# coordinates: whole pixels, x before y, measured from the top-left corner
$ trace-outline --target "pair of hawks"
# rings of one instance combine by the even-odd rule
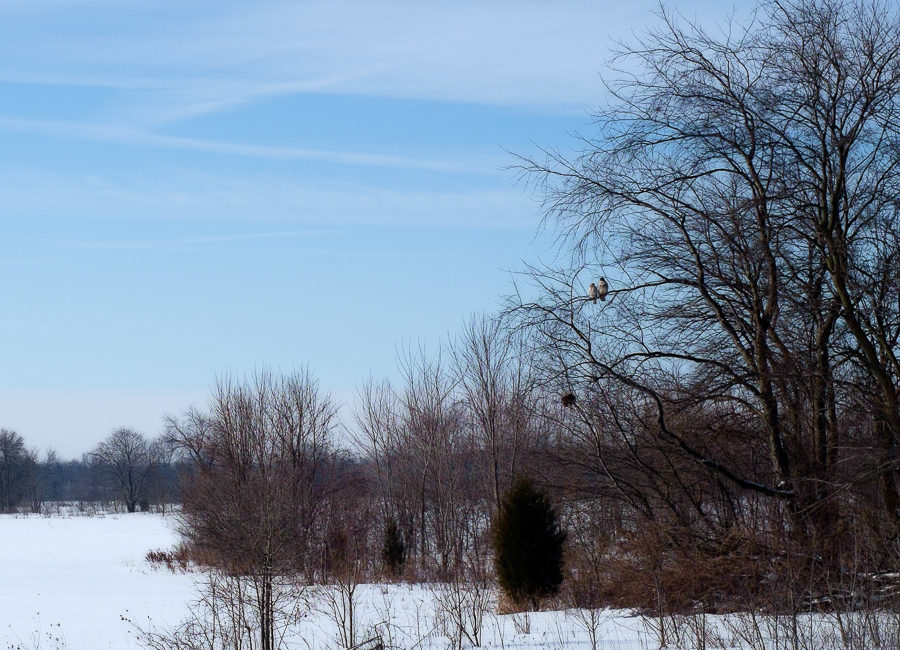
[[[596,302],[598,298],[602,301],[605,301],[609,289],[608,284],[605,278],[601,277],[596,284],[591,283],[589,287],[588,295],[592,302]]]
[[[596,302],[598,298],[602,301],[605,301],[609,290],[608,284],[604,277],[601,277],[596,284],[592,282],[589,286],[588,295],[592,302]],[[570,391],[565,393],[561,397],[561,402],[564,407],[570,408],[576,405],[577,401],[576,395]]]

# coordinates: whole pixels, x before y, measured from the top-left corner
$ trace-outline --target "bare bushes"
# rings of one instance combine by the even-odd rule
[[[260,626],[263,621],[270,626],[268,639],[272,648],[283,648],[290,637],[291,628],[305,609],[305,604],[295,582],[281,578],[273,579],[269,586],[271,595],[265,600],[260,598],[258,581],[247,580],[218,570],[210,570],[204,574],[204,581],[198,586],[199,598],[192,604],[188,618],[172,629],[156,629],[149,620],[146,625],[132,621],[139,643],[152,650],[254,650],[260,647]],[[266,612],[259,610],[263,604],[271,609]]]
[[[900,618],[897,613],[871,609],[863,609],[850,612],[837,612],[772,615],[753,610],[716,617],[677,617],[672,620],[673,638],[682,647],[693,650],[742,648],[748,650],[867,650],[896,648],[900,639]]]
[[[181,545],[172,550],[168,551],[158,549],[148,551],[145,557],[146,561],[153,566],[165,566],[170,572],[183,572],[187,570],[192,560],[191,555],[185,551],[185,547]]]
[[[863,535],[855,552],[843,556],[844,563],[836,567],[799,546],[796,539],[767,537],[759,532],[734,536],[718,545],[706,548],[695,544],[679,546],[645,534],[641,543],[628,542],[629,556],[611,561],[607,584],[620,586],[611,590],[624,603],[640,603],[647,633],[660,644],[699,650],[737,647],[749,650],[788,650],[894,648],[900,638],[900,604],[897,599],[898,577],[894,572],[873,572],[869,569],[879,560],[865,556],[867,549]],[[888,552],[892,544],[887,544],[881,551]]]
[[[373,552],[369,547],[371,516],[371,510],[366,503],[354,502],[348,499],[343,502],[344,507],[340,517],[335,517],[328,535],[322,582],[313,592],[317,609],[328,617],[336,626],[336,639],[340,648],[353,648],[362,641],[361,608],[358,595],[360,584],[370,576]],[[366,634],[365,638],[370,638],[372,634]]]
[[[228,596],[243,604],[244,596],[252,598],[248,607],[240,611],[255,616],[253,627],[259,635],[257,647],[261,650],[274,650],[279,647],[280,606],[299,582],[295,577],[310,571],[311,548],[317,532],[317,522],[326,504],[325,496],[331,488],[327,468],[336,461],[330,444],[336,411],[330,397],[320,392],[315,381],[306,371],[280,377],[262,371],[246,383],[226,378],[218,383],[208,412],[190,411],[181,419],[170,420],[169,437],[192,461],[192,472],[186,476],[181,531],[192,547],[214,559],[215,565],[227,578]],[[220,602],[214,598],[208,603],[210,607]]]
[[[437,627],[443,635],[450,639],[452,646],[459,649],[468,646],[481,647],[482,634],[486,617],[492,609],[496,608],[496,591],[485,567],[468,557],[457,569],[450,580],[446,582],[434,583],[431,587],[435,608]]]

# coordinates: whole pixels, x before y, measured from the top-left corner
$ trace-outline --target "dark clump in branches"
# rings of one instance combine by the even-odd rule
[[[499,584],[508,597],[518,605],[529,604],[536,609],[541,599],[558,593],[563,578],[563,546],[567,536],[559,527],[556,514],[546,494],[537,488],[529,479],[519,478],[504,496],[494,527],[493,540],[495,555],[495,568]]]

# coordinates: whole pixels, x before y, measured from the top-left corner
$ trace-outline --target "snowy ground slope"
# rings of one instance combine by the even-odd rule
[[[177,538],[171,519],[160,515],[137,513],[88,517],[0,515],[0,648],[50,648],[63,647],[73,650],[137,648],[130,627],[120,619],[125,614],[177,621],[184,613],[187,599],[192,595],[193,577],[152,569],[143,559],[148,550],[171,547]],[[56,644],[55,637],[61,637],[64,641]]]
[[[122,618],[131,619],[146,629],[169,630],[187,616],[190,604],[197,598],[196,581],[204,581],[203,573],[176,574],[150,566],[144,559],[148,550],[171,548],[177,540],[173,518],[155,514],[110,514],[95,516],[67,516],[0,515],[0,650],[124,650],[139,648],[134,627]],[[377,629],[394,648],[451,648],[452,624],[439,606],[442,586],[402,585],[360,585],[357,594],[358,641]],[[591,648],[585,611],[531,613],[527,616],[496,615],[496,607],[487,607],[480,642],[481,647],[493,648],[581,650]],[[832,622],[814,614],[791,621],[753,619],[761,628],[727,627],[741,620],[708,617],[709,631],[724,631],[721,642],[692,643],[689,632],[696,619],[682,621],[677,634],[672,619],[667,619],[669,649],[748,648],[739,639],[755,632],[770,640],[766,648],[789,647],[784,640],[772,644],[773,622],[785,629],[807,633],[802,648],[843,648]],[[644,620],[620,612],[598,611],[596,647],[608,650],[638,650],[659,648],[658,635],[654,633],[655,619]],[[337,648],[337,625],[327,612],[327,587],[310,587],[303,602],[306,613],[290,637],[290,650]],[[897,639],[898,620],[884,616],[886,639]],[[870,628],[874,619],[860,618],[859,624]],[[866,641],[852,648],[875,647]],[[844,613],[843,626],[853,621]]]
[[[194,582],[198,574],[177,574],[151,567],[144,558],[148,550],[169,548],[177,541],[173,519],[159,515],[139,513],[97,516],[0,516],[0,649],[48,650],[90,650],[139,648],[132,626],[122,620],[123,615],[144,625],[150,619],[158,630],[173,625],[186,616],[188,604],[196,597]],[[402,585],[369,585],[359,588],[360,634],[389,619],[399,647],[449,647],[434,608],[434,595],[430,587]],[[522,630],[524,619],[489,614],[484,621],[482,647],[589,649],[588,636],[574,615],[559,612],[531,613],[527,632]],[[639,642],[640,619],[608,615],[602,623],[600,647],[627,650],[654,646]],[[298,648],[328,648],[335,647],[336,626],[325,614],[313,612],[299,625],[292,646]]]
[[[447,649],[456,647],[450,640],[455,636],[452,620],[436,606],[436,594],[442,586],[392,584],[360,585],[358,592],[358,618],[357,642],[370,637],[372,629],[379,631],[387,645],[394,648]],[[484,615],[479,647],[487,648],[544,649],[579,650],[592,648],[583,620],[576,612],[547,611],[513,615],[498,615],[491,611]],[[598,647],[609,650],[634,650],[659,647],[646,637],[641,619],[629,616],[622,612],[599,612],[597,633]],[[310,616],[298,626],[299,638],[294,639],[291,648],[336,648],[337,626],[324,612],[323,599],[310,594],[319,611]],[[470,647],[470,641],[463,640],[463,647]]]

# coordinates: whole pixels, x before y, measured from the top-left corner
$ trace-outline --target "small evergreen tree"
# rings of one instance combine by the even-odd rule
[[[556,513],[552,507],[546,494],[540,490],[527,478],[519,478],[504,496],[495,522],[492,541],[495,554],[495,568],[499,584],[510,599],[518,605],[528,603],[536,610],[541,599],[557,593],[562,582],[563,550],[566,534],[559,529]]]
[[[406,548],[400,531],[396,521],[393,517],[389,517],[386,523],[384,534],[382,549],[382,560],[385,566],[395,578],[402,573],[406,558]]]

